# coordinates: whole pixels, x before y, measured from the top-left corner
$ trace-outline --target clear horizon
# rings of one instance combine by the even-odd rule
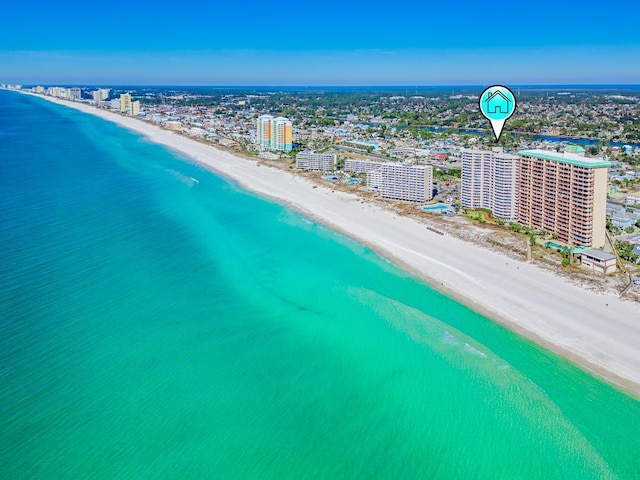
[[[88,88],[110,88],[114,89],[131,88],[182,88],[205,89],[284,89],[288,90],[297,89],[307,90],[320,89],[346,90],[351,89],[371,90],[375,89],[398,90],[407,90],[409,94],[416,91],[432,90],[459,89],[465,91],[479,90],[486,88],[486,84],[480,85],[445,84],[441,85],[378,85],[374,84],[368,85],[294,85],[276,84],[272,85],[214,84],[208,85],[186,84],[116,84],[94,83],[60,83],[56,84],[34,83],[6,82],[0,78],[0,83],[11,85],[20,85],[24,87],[49,86]],[[640,89],[640,84],[597,84],[511,84],[510,87],[526,90],[576,90],[581,89],[592,90],[623,90],[628,89],[633,90]]]
[[[501,2],[489,4],[504,18],[499,21],[485,19],[489,6],[480,2],[460,1],[454,5],[399,2],[388,8],[360,2],[346,4],[330,0],[314,8],[285,0],[276,9],[258,2],[243,3],[242,8],[232,5],[213,5],[201,0],[191,0],[170,11],[144,0],[132,4],[117,0],[106,9],[87,10],[85,4],[72,0],[62,9],[51,9],[47,3],[35,0],[27,10],[17,5],[5,5],[0,22],[0,67],[4,83],[39,84],[65,84],[221,86],[344,86],[485,85],[489,84],[530,85],[640,84],[640,44],[634,25],[640,24],[640,6],[612,3],[606,8],[593,2],[541,0],[533,7]]]

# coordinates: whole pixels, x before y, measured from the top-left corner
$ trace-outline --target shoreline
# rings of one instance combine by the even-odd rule
[[[369,203],[354,195],[318,186],[306,179],[285,171],[269,167],[163,129],[156,125],[84,104],[18,91],[98,117],[142,135],[149,141],[186,155],[188,159],[219,175],[232,180],[247,190],[291,208],[339,233],[359,242],[408,273],[421,279],[433,288],[508,329],[559,355],[574,364],[640,400],[640,307],[610,294],[599,294],[571,285],[565,280],[534,265],[519,261],[450,236],[442,236],[428,230],[425,225]]]

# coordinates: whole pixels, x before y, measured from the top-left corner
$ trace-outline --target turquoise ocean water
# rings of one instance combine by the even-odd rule
[[[569,479],[640,478],[640,403],[419,282],[364,247],[284,207],[262,199],[113,124],[34,98],[0,91],[0,473],[0,479],[203,479]]]

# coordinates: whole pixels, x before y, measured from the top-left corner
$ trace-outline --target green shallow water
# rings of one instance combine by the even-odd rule
[[[104,121],[34,99],[0,92],[0,194],[0,479],[275,479],[292,478],[567,479],[640,478],[640,403],[412,278],[359,244],[329,230],[280,205],[267,202],[141,138]]]

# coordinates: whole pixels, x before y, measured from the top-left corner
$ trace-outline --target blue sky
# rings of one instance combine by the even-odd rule
[[[167,7],[158,2],[117,0],[106,3],[30,0],[26,5],[15,2],[3,5],[0,17],[0,82],[16,83],[239,85],[404,85],[565,84],[640,83],[640,6],[635,2],[613,0],[606,2],[548,0],[517,2],[432,2],[402,1],[382,3],[337,1],[309,2],[297,0],[228,2],[184,0]]]

